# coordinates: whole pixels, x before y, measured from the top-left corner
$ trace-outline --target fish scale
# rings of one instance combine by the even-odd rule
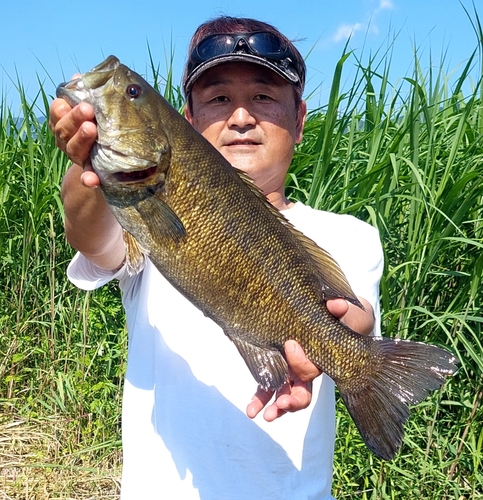
[[[93,105],[98,129],[98,139],[91,152],[91,163],[99,178],[103,194],[124,231],[128,271],[134,273],[143,268],[143,259],[148,257],[168,281],[207,316],[217,323],[234,343],[255,379],[264,389],[277,390],[290,379],[283,349],[284,343],[290,339],[296,340],[314,364],[333,379],[348,410],[368,447],[380,458],[391,459],[401,445],[410,404],[416,404],[442,385],[447,377],[455,372],[457,361],[453,354],[439,347],[411,341],[359,335],[330,314],[325,304],[328,299],[340,297],[362,307],[338,265],[330,255],[294,228],[263,196],[248,177],[231,166],[215,148],[210,144],[140,76],[111,56],[81,77],[58,86],[57,95],[74,105],[83,100]]]

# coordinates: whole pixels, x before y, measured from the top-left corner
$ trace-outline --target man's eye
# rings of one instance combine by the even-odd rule
[[[256,100],[269,100],[271,99],[268,95],[260,94],[255,97]]]

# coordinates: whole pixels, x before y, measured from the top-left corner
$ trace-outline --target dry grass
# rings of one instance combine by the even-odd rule
[[[90,499],[114,499],[119,497],[120,485],[121,459],[120,451],[112,452],[107,456],[96,460],[90,450],[78,450],[73,452],[64,448],[63,443],[68,442],[65,422],[57,418],[29,421],[0,417],[0,500]]]

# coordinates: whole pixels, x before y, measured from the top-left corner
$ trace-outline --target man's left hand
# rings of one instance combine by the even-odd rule
[[[301,346],[293,340],[288,340],[284,346],[286,359],[289,366],[290,380],[277,392],[273,404],[268,404],[274,395],[274,391],[266,391],[259,387],[246,409],[247,416],[254,419],[264,407],[264,419],[270,422],[289,412],[293,412],[307,408],[312,400],[312,381],[322,373],[306,356]],[[362,334],[370,334],[374,325],[374,318],[371,305],[364,299],[359,297],[366,310],[362,310],[342,299],[335,299],[327,301],[327,307],[330,313],[339,319],[352,329]]]
[[[303,350],[297,342],[290,340],[285,343],[285,355],[290,368],[290,380],[278,391],[274,402],[268,406],[266,406],[272,398],[274,391],[266,391],[259,387],[247,408],[246,412],[249,417],[254,418],[265,406],[264,419],[270,422],[283,415],[287,412],[294,412],[305,408],[310,404],[312,397],[312,380],[322,372],[311,362],[307,358]]]

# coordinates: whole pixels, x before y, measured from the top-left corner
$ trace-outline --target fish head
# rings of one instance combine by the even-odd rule
[[[135,190],[148,186],[157,186],[162,184],[170,163],[170,149],[168,139],[162,127],[162,118],[159,109],[159,94],[139,75],[124,65],[114,56],[109,56],[105,61],[79,77],[60,85],[57,89],[57,97],[65,98],[72,106],[86,101],[93,106],[98,130],[98,138],[91,151],[91,163],[101,182],[101,187],[122,187],[129,190]]]

